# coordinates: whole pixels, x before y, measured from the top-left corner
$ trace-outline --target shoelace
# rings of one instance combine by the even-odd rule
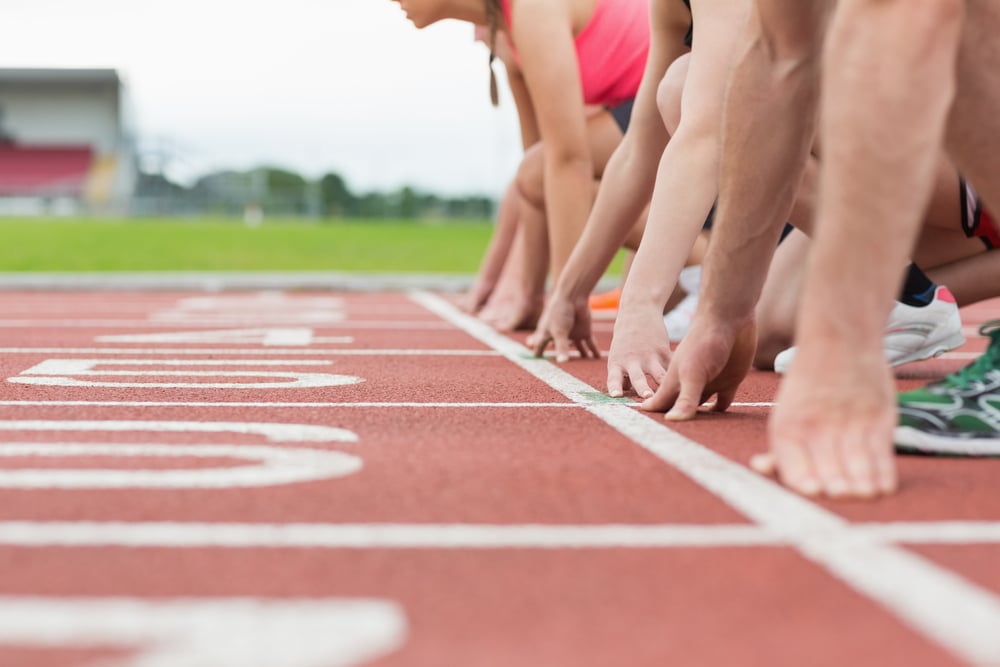
[[[971,364],[950,375],[943,379],[941,384],[953,388],[965,389],[974,383],[981,383],[986,374],[991,370],[1000,367],[1000,320],[993,320],[983,324],[980,328],[980,335],[989,336],[991,340],[990,344],[985,352]]]

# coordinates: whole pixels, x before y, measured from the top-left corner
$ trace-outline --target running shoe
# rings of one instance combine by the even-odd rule
[[[589,299],[589,306],[591,310],[616,310],[619,306],[621,294],[621,288],[619,287],[604,293],[591,295]]]
[[[681,272],[677,283],[687,294],[683,300],[673,309],[665,315],[663,319],[670,341],[674,343],[680,342],[689,330],[693,320],[698,304],[701,280],[701,265],[695,265],[684,268]]]
[[[973,363],[940,381],[918,390],[901,393],[898,398],[899,408],[899,423],[895,432],[895,442],[898,450],[934,454],[976,456],[1000,456],[1000,319],[984,324],[979,333],[991,339],[988,349]]]
[[[885,356],[893,367],[916,361],[932,358],[963,345],[965,341],[957,304],[954,297],[945,286],[937,286],[933,299],[927,306],[917,307],[898,302],[893,307],[883,341]],[[786,373],[796,355],[796,348],[792,347],[778,354],[774,362],[774,370],[781,375]]]

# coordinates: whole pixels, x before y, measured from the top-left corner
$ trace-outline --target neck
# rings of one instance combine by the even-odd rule
[[[450,0],[451,10],[449,13],[450,18],[466,21],[479,25],[485,25],[487,21],[486,0]]]

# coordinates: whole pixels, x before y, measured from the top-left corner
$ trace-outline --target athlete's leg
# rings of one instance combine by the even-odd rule
[[[500,288],[500,280],[503,274],[503,270],[510,256],[517,229],[520,203],[515,184],[512,182],[506,189],[499,205],[494,230],[473,285],[466,294],[463,303],[463,309],[470,313],[477,313],[484,307],[496,290]]]
[[[1000,212],[1000,38],[1000,4],[994,0],[966,0],[967,10],[959,56],[957,97],[949,120],[948,133],[949,151],[960,171],[977,189],[989,211]]]
[[[798,229],[793,229],[781,243],[775,253],[756,311],[758,330],[758,346],[753,366],[762,369],[772,369],[776,356],[793,345],[795,322],[810,243],[808,237]]]
[[[899,269],[906,264],[930,195],[954,87],[954,75],[962,18],[962,0],[840,0],[828,39],[825,57],[822,132],[824,150],[817,227],[798,320],[799,353],[780,391],[770,425],[770,446],[777,456],[782,479],[796,490],[810,495],[867,496],[896,489],[892,444],[896,417],[894,384],[882,352],[882,334],[898,283]]]

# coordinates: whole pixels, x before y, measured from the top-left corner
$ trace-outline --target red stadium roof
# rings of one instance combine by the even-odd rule
[[[81,195],[91,166],[93,153],[89,146],[25,146],[10,144],[0,144],[0,196],[51,195]]]

